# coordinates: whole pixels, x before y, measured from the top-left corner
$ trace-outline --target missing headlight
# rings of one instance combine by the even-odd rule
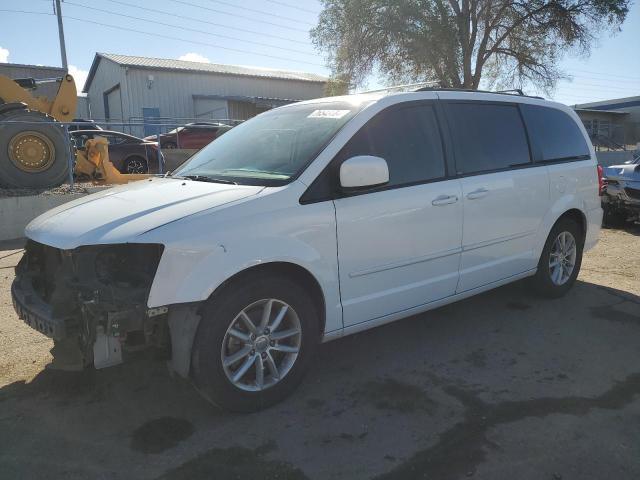
[[[104,284],[124,288],[130,287],[135,288],[150,285],[158,265],[162,251],[162,246],[151,244],[123,244],[103,247],[95,256],[94,266],[97,279]]]

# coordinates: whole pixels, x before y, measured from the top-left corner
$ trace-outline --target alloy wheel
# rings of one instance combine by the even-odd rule
[[[570,278],[574,270],[577,256],[577,245],[574,237],[569,231],[562,231],[556,238],[552,246],[549,257],[549,269],[551,281],[558,286],[564,285]]]
[[[257,301],[247,306],[234,318],[226,332],[222,343],[221,356],[223,369],[229,381],[238,388],[245,391],[261,391],[276,385],[291,371],[299,355],[302,338],[302,330],[300,320],[294,309],[283,301],[271,298]]]
[[[146,163],[140,159],[134,158],[127,162],[126,170],[128,174],[141,174],[146,173],[147,168],[146,167]]]

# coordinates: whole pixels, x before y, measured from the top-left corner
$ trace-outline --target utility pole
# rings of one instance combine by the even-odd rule
[[[65,43],[63,25],[61,6],[61,0],[55,0],[57,20],[58,24],[59,37],[62,66],[65,70],[68,70],[66,50]]]

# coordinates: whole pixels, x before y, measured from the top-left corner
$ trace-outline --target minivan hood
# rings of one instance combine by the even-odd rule
[[[62,249],[71,249],[84,245],[135,242],[136,237],[150,230],[193,214],[240,200],[259,193],[265,187],[232,185],[166,178],[155,178],[113,188],[66,203],[43,214],[32,221],[24,230],[27,237],[38,242]]]

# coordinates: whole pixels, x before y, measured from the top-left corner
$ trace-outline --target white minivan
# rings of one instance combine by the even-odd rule
[[[248,412],[277,402],[295,389],[319,344],[456,301],[526,277],[544,296],[559,297],[571,288],[579,272],[583,251],[596,244],[601,223],[600,181],[593,147],[575,112],[563,105],[520,95],[442,90],[426,90],[406,93],[353,95],[300,102],[268,111],[236,127],[203,149],[173,173],[115,188],[68,203],[35,219],[26,229],[28,241],[11,290],[16,311],[28,324],[54,339],[54,364],[65,368],[104,367],[120,363],[142,346],[157,345],[169,351],[171,369],[194,382],[205,397],[228,409]]]

